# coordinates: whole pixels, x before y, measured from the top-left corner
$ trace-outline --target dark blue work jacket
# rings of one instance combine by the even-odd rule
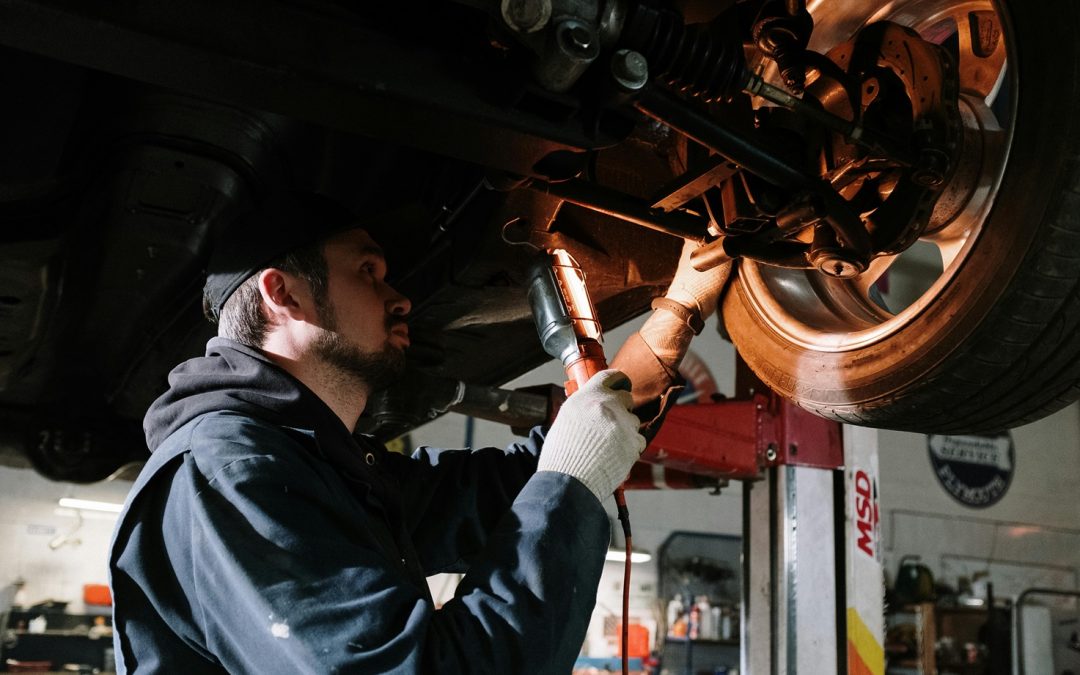
[[[534,473],[542,436],[539,432],[505,450],[441,451],[421,448],[411,458],[390,453],[372,440],[350,435],[333,413],[306,388],[258,352],[217,337],[208,344],[207,356],[184,363],[170,374],[170,390],[149,411],[146,424],[152,456],[133,488],[116,530],[110,560],[118,670],[122,672],[230,673],[568,673],[584,639],[608,542],[608,520],[598,499],[577,480],[555,472]],[[452,600],[436,610],[424,576],[444,571],[468,571]]]

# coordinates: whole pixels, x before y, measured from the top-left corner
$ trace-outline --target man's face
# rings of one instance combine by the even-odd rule
[[[409,344],[408,328],[404,318],[411,308],[409,301],[385,283],[386,263],[381,249],[363,229],[353,229],[334,236],[325,243],[324,250],[328,271],[327,306],[320,308],[320,317],[325,329],[314,342],[313,349],[318,357],[345,372],[364,381],[372,391],[385,388],[399,376],[405,365],[404,350]]]

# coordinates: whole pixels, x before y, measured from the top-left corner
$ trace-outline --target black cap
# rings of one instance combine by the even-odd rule
[[[339,232],[361,226],[360,220],[341,204],[323,195],[301,192],[283,192],[266,200],[255,209],[245,212],[219,231],[208,265],[204,294],[211,317],[217,322],[224,304],[238,287],[273,261],[290,252],[325,239]]]

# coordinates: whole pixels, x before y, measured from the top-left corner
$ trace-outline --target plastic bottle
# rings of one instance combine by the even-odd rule
[[[711,617],[711,625],[713,633],[712,639],[721,639],[722,635],[722,611],[721,606],[717,605],[712,606],[710,611]]]
[[[695,640],[700,638],[701,615],[699,606],[695,602],[692,606],[689,613],[688,638],[692,640]]]
[[[680,596],[676,595],[669,602],[667,606],[666,617],[666,623],[668,636],[675,636],[675,626],[684,611],[684,607]]]
[[[732,638],[733,632],[732,611],[730,607],[725,606],[722,611],[720,635],[721,639],[728,640]]]
[[[700,638],[709,640],[716,639],[714,625],[712,622],[712,617],[711,608],[706,595],[698,596],[696,604],[698,609],[700,618],[699,635]]]
[[[671,629],[670,636],[676,638],[683,639],[687,637],[688,625],[688,616],[684,613],[675,622]]]

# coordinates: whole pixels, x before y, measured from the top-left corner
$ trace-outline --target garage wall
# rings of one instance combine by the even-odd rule
[[[925,435],[886,431],[879,432],[882,518],[886,570],[894,575],[901,555],[918,553],[939,579],[955,585],[955,576],[989,569],[997,594],[1010,595],[1033,583],[1076,588],[1080,561],[1080,501],[1077,497],[1077,487],[1080,483],[1080,407],[1073,405],[1039,422],[1012,430],[1016,461],[1012,482],[1005,496],[995,505],[977,510],[955,501],[939,484],[932,469]]]
[[[0,588],[20,578],[26,581],[22,598],[28,606],[46,600],[70,601],[69,611],[82,612],[82,586],[88,583],[107,583],[107,552],[116,518],[113,514],[84,512],[81,527],[73,511],[59,508],[57,502],[62,496],[122,503],[131,483],[103,483],[86,486],[48,481],[31,470],[0,467],[0,557]],[[54,550],[49,547],[50,542],[58,542],[66,533],[68,542]]]

